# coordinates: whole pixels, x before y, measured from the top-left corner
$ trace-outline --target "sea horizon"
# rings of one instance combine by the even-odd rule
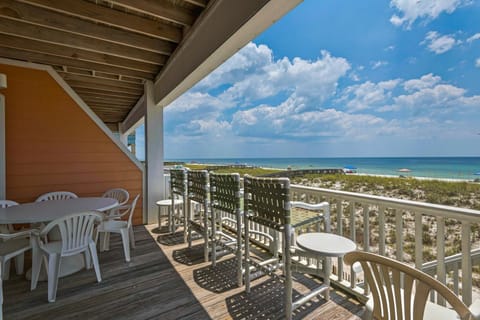
[[[302,169],[343,168],[347,166],[355,167],[358,174],[397,176],[401,175],[406,176],[445,179],[473,180],[480,177],[480,156],[430,156],[412,157],[403,156],[399,157],[288,157],[283,157],[267,158],[263,157],[247,158],[191,158],[169,159],[165,161],[192,163],[219,164],[237,164],[269,168],[287,169],[289,168],[293,170]],[[399,169],[406,169],[411,170],[408,172],[400,172]]]

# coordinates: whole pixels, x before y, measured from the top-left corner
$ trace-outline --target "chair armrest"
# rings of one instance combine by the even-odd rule
[[[314,211],[323,210],[329,209],[329,204],[328,202],[324,202],[312,204],[304,202],[296,201],[291,201],[290,204],[292,208],[296,207]]]
[[[27,238],[31,236],[34,231],[39,231],[36,229],[27,229],[29,230],[24,230],[17,232],[9,234],[0,234],[0,239],[6,240],[6,241],[17,238]]]
[[[296,224],[292,225],[293,228],[297,228],[304,225],[311,224],[311,223],[323,221],[325,219],[323,215],[321,216],[317,216],[301,221]]]
[[[472,315],[473,319],[478,320],[480,320],[480,300],[476,299],[469,308],[470,311]]]

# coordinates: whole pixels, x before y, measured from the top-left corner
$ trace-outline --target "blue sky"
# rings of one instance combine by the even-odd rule
[[[165,159],[268,157],[416,156],[480,156],[480,0],[420,0],[362,1],[306,0],[165,109]],[[142,144],[143,134],[138,132],[138,143]]]

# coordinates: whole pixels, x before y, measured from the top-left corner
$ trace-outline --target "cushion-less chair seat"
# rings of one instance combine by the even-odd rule
[[[127,221],[119,220],[107,220],[102,223],[102,225],[101,229],[106,232],[116,231],[117,230],[121,228],[127,228],[128,224],[128,222]]]
[[[10,254],[12,252],[18,252],[22,251],[24,252],[30,249],[30,240],[26,238],[21,238],[19,239],[14,239],[7,241],[1,243],[0,248],[0,256],[6,256]]]

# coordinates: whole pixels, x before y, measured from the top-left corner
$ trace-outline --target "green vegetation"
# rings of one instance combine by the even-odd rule
[[[201,164],[186,164],[185,167],[194,170],[210,170],[212,167],[216,169],[211,171],[218,173],[238,173],[242,176],[248,174],[254,176],[260,176],[268,174],[282,171],[283,170],[267,169],[256,167],[255,168],[249,167],[245,168],[237,167],[229,167],[227,166],[219,168],[220,167]]]
[[[356,175],[306,175],[301,177],[297,177],[293,179],[293,183],[300,184],[315,185],[319,187],[328,188],[332,188],[340,190],[365,193],[382,196],[392,197],[445,205],[453,205],[466,208],[480,210],[480,184],[468,182],[454,182],[434,180],[422,180],[411,178],[383,177]]]

